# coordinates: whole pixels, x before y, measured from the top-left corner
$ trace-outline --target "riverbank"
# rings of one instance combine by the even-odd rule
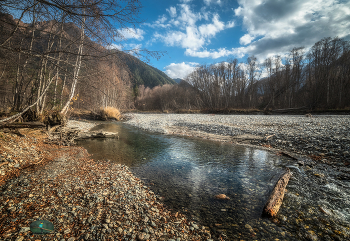
[[[159,199],[154,193],[129,171],[128,166],[118,165],[107,160],[101,161],[92,160],[86,150],[80,147],[68,147],[46,144],[46,132],[42,130],[20,130],[25,137],[21,137],[15,134],[0,132],[0,166],[0,184],[0,239],[21,241],[26,240],[135,240],[210,240],[211,236],[207,229],[190,221],[180,213],[175,213],[163,206]],[[29,224],[38,219],[44,219],[53,223],[55,232],[44,236],[31,234]],[[69,121],[68,126],[87,130],[96,124],[90,123]]]
[[[302,116],[291,116],[235,115],[192,114],[137,114],[134,113],[125,115],[130,119],[125,123],[149,131],[154,132],[184,136],[197,137],[214,140],[258,146],[264,148],[280,150],[286,151],[298,155],[306,155],[319,162],[344,166],[350,165],[350,115],[328,116],[314,116],[310,117]]]

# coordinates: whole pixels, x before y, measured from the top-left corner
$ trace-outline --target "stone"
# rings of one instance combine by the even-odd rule
[[[146,233],[143,232],[137,235],[137,239],[140,241],[146,240],[146,239],[145,235],[146,237]]]
[[[22,234],[22,232],[26,232],[30,231],[30,227],[22,227],[20,231]]]
[[[229,200],[231,199],[224,194],[219,194],[215,196],[216,199],[223,200]]]
[[[17,237],[15,241],[20,241],[24,240],[24,237],[22,236],[18,236],[20,237]]]

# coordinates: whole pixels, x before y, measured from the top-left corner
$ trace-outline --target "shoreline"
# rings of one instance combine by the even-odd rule
[[[0,236],[4,240],[14,240],[18,241],[29,240],[64,240],[72,241],[81,238],[88,240],[93,238],[111,240],[134,238],[138,240],[213,240],[208,229],[188,220],[184,215],[167,210],[158,197],[124,166],[112,164],[108,161],[93,161],[84,148],[59,146],[45,143],[45,131],[37,130],[22,131],[27,137],[19,137],[13,134],[0,132],[0,164],[9,159],[13,160],[8,179],[4,181],[4,176],[0,175],[1,187],[0,204]],[[321,120],[313,120],[309,118],[297,116],[295,120],[284,121],[286,117],[281,117],[277,120],[261,120],[256,123],[258,117],[248,117],[237,120],[240,116],[165,114],[127,114],[129,124],[148,131],[194,138],[201,138],[248,146],[274,152],[282,151],[294,155],[308,167],[326,164],[344,180],[350,180],[348,158],[337,163],[337,156],[324,155],[322,159],[313,159],[298,149],[300,153],[292,152],[278,141],[283,136],[281,132],[293,132],[295,127],[308,129],[310,138],[322,134],[313,130],[323,124],[325,132],[330,132],[326,127],[332,124],[334,133],[344,124],[347,129],[350,116],[342,117],[342,122],[336,124],[339,117],[325,123]],[[55,234],[42,236],[31,235],[28,224],[42,217],[55,225]],[[98,123],[72,120],[67,126],[86,131]],[[225,131],[229,131],[237,135],[224,135]],[[302,122],[294,126],[290,124],[298,120]],[[225,118],[237,118],[229,123]],[[348,131],[340,138],[348,138]],[[119,185],[111,181],[118,179]],[[335,171],[340,165],[342,170]],[[0,172],[6,167],[2,165]],[[309,123],[316,123],[312,127]],[[328,144],[325,139],[323,145]],[[349,145],[345,140],[344,145]]]
[[[19,137],[10,133],[0,133],[0,153],[1,163],[10,159],[14,165],[1,165],[1,171],[6,170],[5,175],[0,175],[1,187],[0,204],[0,239],[21,241],[26,240],[64,240],[68,241],[81,240],[130,240],[212,240],[209,230],[189,220],[182,214],[173,212],[167,209],[156,195],[139,179],[130,172],[128,167],[108,161],[96,161],[91,159],[85,148],[73,146],[60,146],[45,143],[45,131],[40,130],[30,131],[21,131],[26,137]],[[51,234],[42,235],[32,234],[29,227],[31,223],[39,219],[47,220],[53,223],[55,232]],[[67,125],[71,127],[79,127],[85,130],[89,129],[95,124],[75,121]]]
[[[312,117],[298,116],[293,116],[231,115],[195,114],[140,114],[130,113],[125,115],[129,120],[124,123],[147,131],[170,135],[193,137],[206,139],[253,147],[276,152],[285,152],[294,156],[300,159],[310,159],[317,162],[321,162],[325,164],[345,166],[350,165],[350,115],[346,116],[341,115],[333,116],[316,116]]]

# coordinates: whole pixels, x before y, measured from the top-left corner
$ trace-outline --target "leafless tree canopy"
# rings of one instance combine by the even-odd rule
[[[114,53],[103,47],[109,45],[111,41],[124,39],[121,33],[122,29],[135,27],[139,24],[138,15],[141,5],[138,0],[127,0],[123,1],[111,0],[15,0],[3,0],[1,3],[0,24],[0,103],[3,108],[21,112],[29,106],[35,106],[38,113],[42,113],[46,109],[58,109],[64,114],[74,105],[81,107],[98,108],[105,105],[111,105],[118,108],[132,108],[131,76],[127,69]]]
[[[306,108],[310,110],[321,109],[342,109],[350,107],[350,53],[349,42],[338,38],[324,38],[318,42],[307,52],[301,47],[292,49],[284,58],[277,56],[267,58],[262,64],[258,64],[257,60],[254,56],[250,56],[245,63],[240,63],[235,59],[230,59],[224,62],[215,64],[198,66],[186,79],[188,86],[183,88],[166,86],[149,89],[140,88],[140,93],[136,103],[139,109],[172,109],[176,108],[183,109],[193,108],[214,110],[221,109],[260,109],[264,110],[296,108]]]

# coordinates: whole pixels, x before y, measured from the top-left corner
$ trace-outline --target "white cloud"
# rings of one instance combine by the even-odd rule
[[[161,24],[163,24],[167,19],[165,15],[161,16],[156,22],[156,23]]]
[[[168,12],[169,12],[169,13],[172,18],[176,17],[177,14],[176,7],[169,7],[171,8],[165,10]]]
[[[186,28],[186,32],[185,33],[180,31],[171,31],[167,33],[165,34],[167,35],[156,34],[154,35],[156,39],[160,39],[165,43],[170,46],[180,46],[183,48],[187,48],[196,49],[202,46],[205,42],[205,41],[200,35],[197,29],[190,26]]]
[[[107,46],[107,49],[115,49],[122,50],[123,49],[123,45],[119,44],[111,44]]]
[[[152,24],[148,23],[143,24],[145,25],[153,28],[166,28],[172,26],[168,23],[164,23],[168,20],[166,16],[164,15],[160,15],[162,16],[159,16],[157,20],[153,23]]]
[[[214,36],[219,32],[225,29],[225,25],[223,22],[219,21],[219,17],[216,13],[213,18],[213,23],[205,25],[203,25],[199,26],[199,31],[201,35],[201,36],[205,37],[209,37]]]
[[[218,19],[213,18],[213,23],[200,26],[198,29],[201,37],[205,39],[204,43],[196,48],[191,48],[187,46],[185,54],[192,57],[209,58],[216,58],[230,56],[234,56],[240,58],[246,55],[255,55],[260,63],[267,57],[274,55],[286,56],[294,47],[305,47],[305,52],[315,43],[325,37],[331,37],[350,38],[350,1],[326,0],[300,0],[296,1],[284,0],[238,0],[240,6],[233,10],[236,17],[242,18],[244,27],[247,33],[240,38],[240,44],[245,46],[230,49],[222,48],[211,50],[199,50],[210,42],[210,36],[214,36],[219,32],[223,30],[234,26],[234,22],[226,23],[224,29]],[[204,0],[207,5],[216,1],[210,0]]]
[[[193,13],[191,10],[189,5],[185,4],[181,4],[180,7],[180,14],[178,18],[178,21],[181,21],[186,27],[187,25],[191,26],[195,25],[196,21],[200,20],[201,18],[201,14],[199,13]]]
[[[169,65],[165,67],[165,73],[171,78],[179,78],[183,79],[189,74],[193,72],[195,68],[198,64],[196,63],[191,62],[189,63],[181,62],[183,63],[172,63]]]
[[[165,33],[156,33],[154,36],[156,40],[160,40],[169,46],[179,46],[186,49],[190,49],[195,51],[210,43],[211,38],[215,37],[218,33],[228,28],[232,28],[235,24],[232,22],[225,23],[219,20],[219,14],[211,14],[207,12],[195,13],[191,10],[190,6],[185,4],[179,4],[179,11],[176,18],[168,22],[174,26],[176,30],[171,30]],[[197,21],[202,20],[206,20],[206,16],[212,16],[209,23],[204,23],[198,26],[197,25]]]
[[[246,45],[251,43],[254,38],[254,37],[249,34],[246,34],[240,38],[240,44],[242,45]]]
[[[204,3],[209,6],[211,3],[221,4],[221,0],[204,0]]]
[[[229,21],[226,25],[227,30],[229,28],[233,28],[235,25],[234,21]]]
[[[135,50],[140,50],[142,48],[142,44],[128,44],[128,47]]]
[[[282,0],[278,1],[272,0],[239,0],[240,7],[234,10],[236,16],[243,18],[243,25],[246,29],[248,33],[240,38],[240,44],[256,47],[246,54],[256,55],[260,61],[272,54],[278,54],[283,55],[295,47],[303,46],[308,48],[318,41],[325,37],[344,37],[349,36],[350,22],[350,1],[326,0],[306,0],[298,1]],[[258,37],[258,40],[252,41]]]
[[[128,39],[132,39],[143,40],[144,37],[142,36],[146,33],[141,29],[136,29],[128,28],[124,28],[126,29],[122,29],[119,33],[124,37],[122,38]]]
[[[217,59],[217,58],[230,56],[232,55],[238,57],[236,58],[241,58],[245,56],[250,50],[251,52],[251,47],[241,47],[239,48],[233,48],[230,50],[229,50],[225,48],[221,48],[217,50],[209,50],[211,51],[205,50],[201,51],[197,51],[190,49],[186,49],[185,54],[189,56],[203,58],[210,58]]]

